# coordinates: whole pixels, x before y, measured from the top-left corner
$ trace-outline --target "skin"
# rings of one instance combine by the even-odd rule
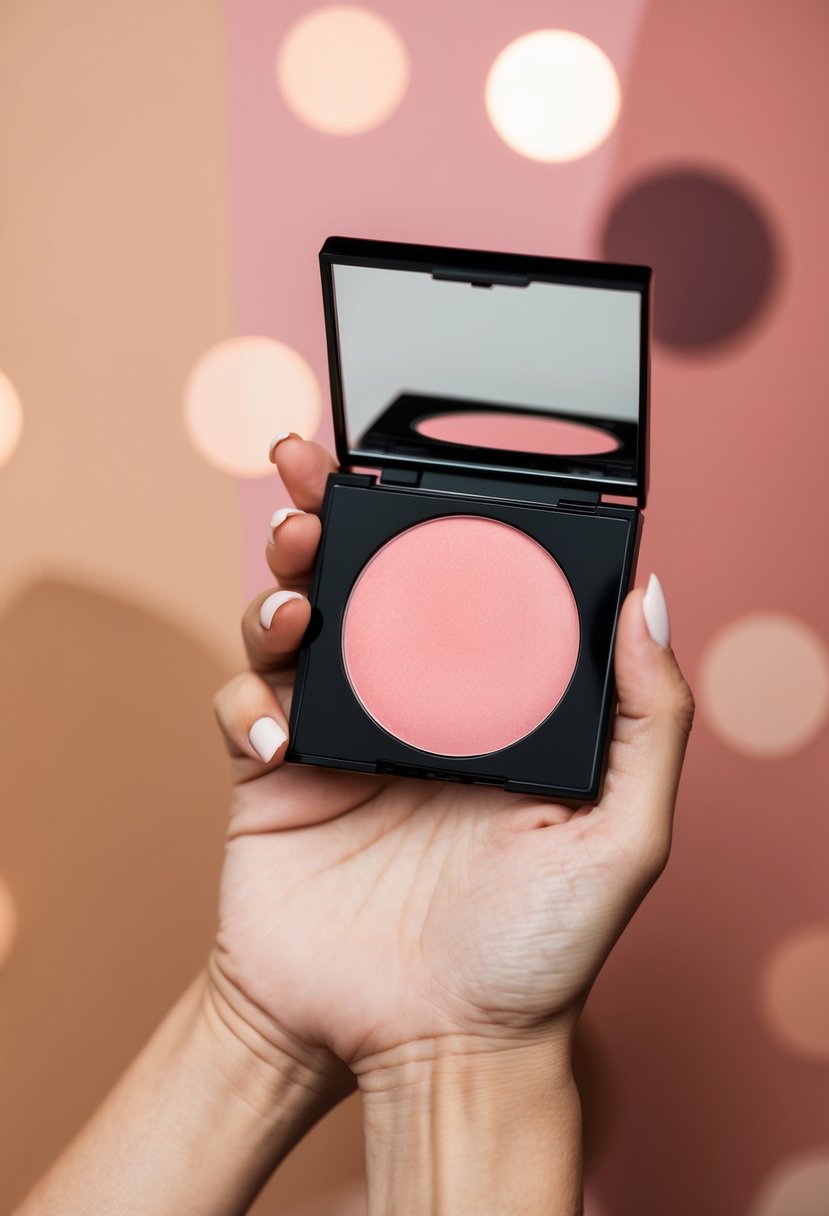
[[[576,809],[488,789],[282,765],[286,744],[265,764],[250,744],[249,729],[261,717],[272,717],[286,733],[296,651],[311,614],[305,597],[281,605],[267,629],[258,618],[265,593],[244,613],[243,632],[251,667],[218,693],[214,707],[230,751],[234,781],[216,947],[180,1021],[195,1025],[210,1049],[192,1047],[193,1030],[181,1032],[194,1061],[210,1058],[261,1116],[282,1128],[254,1160],[224,1145],[230,1167],[197,1209],[190,1179],[189,1211],[236,1211],[308,1125],[358,1083],[364,1098],[370,1212],[579,1212],[581,1197],[579,1107],[570,1067],[573,1033],[582,1006],[604,959],[668,858],[675,796],[693,713],[693,700],[671,650],[656,644],[646,628],[639,589],[628,596],[620,616],[614,660],[619,700],[603,796],[599,804]],[[305,592],[320,536],[319,508],[332,460],[324,450],[293,435],[274,449],[278,470],[301,514],[289,516],[277,529],[266,558],[279,587]],[[149,1101],[123,1084],[121,1105],[85,1134],[102,1152],[119,1120],[138,1124]],[[82,1192],[87,1170],[68,1174],[72,1149],[24,1212],[52,1213],[49,1194]],[[150,1044],[143,1077],[170,1071],[170,1058]],[[164,1194],[176,1192],[175,1164]],[[257,1136],[239,1131],[248,1148]]]

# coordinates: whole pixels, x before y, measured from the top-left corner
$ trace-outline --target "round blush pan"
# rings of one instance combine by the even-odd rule
[[[578,611],[569,582],[552,555],[528,535],[511,525],[480,516],[454,515],[425,521],[393,537],[370,559],[357,578],[345,609],[342,638],[344,662],[353,690],[367,713],[386,731],[412,747],[443,756],[473,756],[500,750],[528,735],[553,711],[566,690],[576,665],[580,636]]]
[[[449,443],[553,455],[600,455],[620,448],[619,439],[604,429],[541,415],[467,411],[427,416],[414,423],[417,432],[427,437]]]

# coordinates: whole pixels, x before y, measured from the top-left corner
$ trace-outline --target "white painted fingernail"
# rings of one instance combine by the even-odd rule
[[[287,438],[294,436],[296,437],[296,433],[290,431],[277,434],[271,441],[269,447],[269,458],[272,463],[275,463],[275,451],[278,445]]]
[[[249,741],[263,762],[269,762],[287,739],[287,734],[275,720],[269,717],[261,717],[254,722],[249,732]]]
[[[265,629],[270,629],[274,616],[280,607],[291,600],[300,600],[304,597],[300,593],[289,591],[278,591],[267,597],[260,607],[260,624]]]
[[[642,602],[643,613],[648,630],[654,641],[662,647],[669,647],[671,634],[668,610],[663,590],[657,576],[651,573]]]
[[[274,535],[275,531],[289,516],[302,515],[306,513],[300,509],[282,508],[273,513],[269,524],[268,535],[269,544],[274,544]]]

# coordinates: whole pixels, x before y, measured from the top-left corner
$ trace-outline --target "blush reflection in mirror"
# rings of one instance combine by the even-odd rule
[[[478,411],[442,413],[421,418],[414,425],[419,434],[444,442],[479,447],[553,455],[601,455],[617,450],[621,443],[616,436],[601,428],[539,414]]]
[[[528,735],[553,711],[565,693],[576,666],[580,639],[579,613],[569,581],[552,554],[522,530],[491,518],[461,514],[432,518],[392,537],[364,566],[351,591],[344,618],[342,640],[345,667],[354,692],[369,716],[396,739],[437,756],[473,756],[503,749]]]

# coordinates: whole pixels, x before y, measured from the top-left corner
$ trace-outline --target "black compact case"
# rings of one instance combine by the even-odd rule
[[[615,699],[612,657],[618,611],[633,579],[646,492],[651,270],[644,267],[331,237],[319,252],[337,449],[343,472],[330,475],[322,509],[322,539],[309,592],[313,617],[301,647],[290,724],[289,761],[347,769],[475,783],[578,802],[595,801],[600,792]],[[343,655],[343,622],[351,590],[369,561],[391,538],[427,520],[460,514],[498,520],[527,534],[552,555],[569,582],[579,614],[580,640],[575,670],[559,703],[535,729],[510,745],[482,755],[447,756],[424,751],[399,740],[371,717],[352,688]],[[492,413],[499,415],[501,437],[518,416],[602,430],[615,438],[613,451],[577,454],[490,446],[480,427]],[[470,416],[469,440],[444,442],[417,432],[418,420],[437,417],[451,412],[457,426]]]

